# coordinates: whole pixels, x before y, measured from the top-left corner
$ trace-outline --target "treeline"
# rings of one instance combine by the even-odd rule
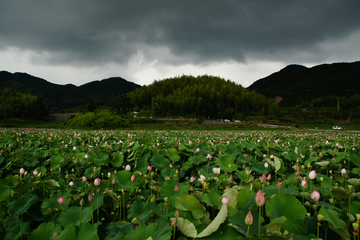
[[[228,118],[235,118],[240,119],[248,115],[267,115],[272,107],[277,107],[272,99],[268,98],[263,95],[247,89],[233,82],[217,77],[205,75],[196,77],[183,75],[179,77],[171,78],[159,81],[155,81],[150,85],[139,88],[120,97],[114,105],[118,112],[123,112],[133,108],[135,111],[146,110],[150,112],[155,116],[172,116],[195,117],[201,117],[213,119]]]
[[[48,115],[48,111],[41,97],[23,93],[17,92],[9,88],[5,88],[0,91],[0,119],[16,118],[27,119],[42,119]]]
[[[360,94],[356,94],[348,97],[346,96],[335,96],[331,95],[318,98],[311,100],[312,101],[303,102],[303,103],[299,105],[304,108],[332,108],[337,109],[337,105],[339,102],[339,108],[345,110],[359,110],[360,104]]]

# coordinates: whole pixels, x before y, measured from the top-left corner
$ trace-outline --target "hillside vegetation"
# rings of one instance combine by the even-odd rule
[[[348,98],[356,94],[359,94],[360,84],[360,60],[359,62],[347,63],[343,63],[323,64],[309,68],[299,65],[290,65],[279,71],[257,81],[252,84],[248,89],[253,90],[272,98],[279,96],[283,99],[278,106],[283,107],[293,107],[303,102],[310,102],[314,99],[326,98],[329,96],[346,97]],[[336,101],[332,102],[332,106],[336,106]]]
[[[136,111],[147,110],[156,116],[173,116],[196,117],[201,117],[213,119],[222,118],[243,118],[244,115],[267,115],[273,104],[273,100],[253,91],[248,90],[240,85],[230,81],[227,81],[219,77],[205,75],[196,77],[195,76],[183,76],[166,79],[159,81],[154,81],[151,85],[145,86],[128,93],[126,98],[121,99],[129,101]]]

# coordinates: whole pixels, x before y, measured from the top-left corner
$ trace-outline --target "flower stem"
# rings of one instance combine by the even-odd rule
[[[250,225],[248,225],[247,230],[247,239],[249,237],[249,233]]]
[[[261,217],[261,213],[262,207],[259,208],[259,212],[258,227],[258,237],[260,237],[260,229]]]

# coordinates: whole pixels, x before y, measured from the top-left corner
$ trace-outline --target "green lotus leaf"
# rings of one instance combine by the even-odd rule
[[[148,165],[149,167],[148,160],[147,162],[148,157],[140,157],[135,160],[136,163],[135,164],[134,171],[137,171],[142,173],[146,173],[147,171]]]
[[[7,187],[4,186],[4,184],[5,180],[1,179],[0,182],[0,202],[6,201],[10,200],[12,193],[12,192],[11,188]]]
[[[204,207],[195,196],[191,195],[183,194],[179,196],[178,196],[176,201],[175,204],[175,208],[185,211],[190,211],[195,219],[199,219],[203,217],[206,211]]]
[[[45,223],[41,223],[36,229],[31,232],[29,237],[28,240],[37,240],[41,239],[42,240],[49,240],[56,239],[56,236],[54,236],[54,232],[58,233],[59,235],[62,230],[61,227],[52,222],[43,222]]]
[[[143,239],[149,239],[150,237],[154,240],[167,240],[171,238],[171,234],[170,232],[162,231],[156,223],[151,223],[153,224],[147,225],[141,224],[133,231],[126,235],[124,239],[126,240]]]
[[[60,215],[58,221],[61,226],[64,227],[67,225],[73,224],[76,225],[80,225],[81,223],[88,222],[91,220],[92,216],[92,212],[91,208],[87,207],[88,208],[83,208],[75,206],[73,206],[63,211]],[[80,215],[81,215],[81,219],[80,220]]]
[[[168,159],[161,155],[157,154],[158,155],[154,155],[150,160],[151,165],[156,168],[160,170],[162,170],[168,168],[169,168],[170,162]]]
[[[347,199],[348,197],[348,193],[344,188],[337,186],[336,186],[332,188],[331,191],[334,196],[334,198],[339,199]]]
[[[237,170],[238,168],[239,167],[235,164],[233,159],[225,155],[222,155],[224,156],[218,157],[215,161],[215,163],[220,167],[221,171],[227,172],[229,173]]]
[[[231,240],[236,239],[239,235],[238,231],[232,227],[228,225],[228,222],[224,222],[226,223],[221,224],[217,231],[213,233],[209,236],[200,239],[205,240],[217,240],[222,239]]]
[[[173,179],[169,179],[171,180],[167,180],[161,187],[161,191],[160,194],[162,198],[168,197],[168,202],[174,204],[178,196],[182,195],[183,194],[188,194],[189,186],[184,184],[185,183],[179,183],[177,180]],[[179,188],[179,191],[175,191],[175,188],[177,184]]]
[[[266,215],[270,217],[271,220],[282,217],[282,216],[286,217],[287,221],[282,225],[282,231],[286,230],[290,232],[294,232],[296,233],[303,234],[305,231],[304,219],[307,212],[305,207],[302,204],[295,196],[288,194],[282,194],[275,197],[269,199],[266,203],[265,207],[266,211]]]
[[[216,206],[220,207],[222,204],[220,199],[221,199],[220,195],[216,192],[218,191],[209,191],[209,192],[202,195],[201,197],[201,201],[206,203],[209,206]]]
[[[230,226],[234,228],[239,232],[246,236],[247,234],[247,224],[245,223],[245,219],[249,211],[247,210],[245,211],[240,211],[230,218]],[[253,221],[252,225],[250,225],[249,234],[251,235],[256,234],[257,236],[258,232],[259,220],[259,213],[257,212],[252,211]],[[265,229],[264,226],[260,225],[261,233],[265,233]],[[262,216],[260,220],[262,224],[263,221],[264,223],[264,219]]]
[[[249,210],[250,206],[256,204],[255,201],[255,197],[256,193],[255,192],[248,189],[242,189],[238,198],[238,201],[237,206],[239,206],[239,209],[242,210]]]
[[[60,168],[63,162],[64,162],[64,158],[60,155],[55,155],[57,156],[51,156],[50,161],[51,166],[50,164],[51,169],[56,169]]]
[[[124,159],[123,161],[124,155],[122,154],[115,154],[114,158],[112,159],[111,163],[113,166],[119,168],[117,167],[121,167],[124,161]]]
[[[205,237],[210,235],[218,229],[223,222],[225,222],[226,219],[228,215],[228,212],[227,205],[222,205],[222,206],[219,212],[213,221],[200,233],[196,236],[196,238],[200,238]]]
[[[169,148],[168,150],[167,148],[167,152],[170,159],[170,161],[175,162],[179,161],[180,159],[180,157],[177,149],[173,148]]]
[[[320,209],[319,214],[321,214],[324,216],[323,221],[325,221],[329,222],[329,226],[331,229],[342,237],[342,239],[350,239],[350,235],[348,231],[347,232],[346,224],[344,221],[339,218],[339,213],[334,210],[330,209],[325,208],[327,207],[322,206]]]
[[[117,188],[122,189],[129,191],[133,191],[139,187],[139,185],[136,177],[135,181],[131,181],[131,178],[133,174],[132,172],[124,170],[120,171],[118,171],[114,176],[116,179]]]
[[[352,202],[351,203],[351,215],[352,213],[355,217],[355,215],[360,213],[360,202],[358,201],[354,201]]]
[[[145,211],[145,204],[142,200],[138,199],[131,204],[128,214],[129,221],[130,220],[134,219],[132,218],[136,218],[138,219],[140,223],[144,224],[147,222],[146,220],[150,215],[148,211]]]
[[[360,188],[360,180],[355,178],[350,178],[352,179],[349,179],[346,181],[356,188]]]
[[[266,232],[268,233],[281,232],[282,225],[283,225],[286,220],[287,220],[286,217],[282,216],[282,217],[277,218],[270,221],[270,223],[264,226],[266,228]]]
[[[97,229],[92,225],[90,223],[84,222],[77,226],[78,225],[69,225],[65,226],[64,230],[55,238],[58,240],[99,240],[99,237],[97,233]]]
[[[192,238],[195,238],[197,235],[197,231],[193,223],[186,219],[184,219],[180,217],[176,218],[172,218],[170,219],[172,222],[176,220],[176,226],[184,236]]]
[[[25,222],[24,223],[21,219],[15,218],[13,214],[12,216],[5,220],[8,220],[1,223],[4,224],[5,230],[5,232],[2,232],[1,239],[6,240],[11,240],[25,238],[30,233],[31,229],[30,230],[31,225],[31,221]],[[21,225],[20,223],[21,220]]]
[[[360,167],[360,158],[357,154],[353,153],[350,153],[349,156],[350,161],[354,163],[356,166]]]
[[[236,209],[238,202],[239,194],[241,194],[237,191],[233,189],[226,189],[224,195],[223,193],[222,197],[226,196],[227,197],[229,201],[228,206],[232,207],[232,208]]]
[[[20,215],[22,214],[28,209],[37,201],[37,197],[36,195],[32,195],[28,192],[29,193],[26,193],[22,196],[19,198],[13,201],[8,204],[9,210],[9,212],[15,215]]]
[[[157,219],[156,219],[155,223],[158,224],[159,228],[163,230],[161,231],[167,231],[169,232],[174,229],[173,228],[171,225],[171,222],[165,218],[159,218]]]
[[[91,158],[93,161],[95,165],[95,166],[99,167],[97,166],[102,166],[107,164],[107,160],[109,159],[109,155],[104,153],[98,152],[94,154],[91,157]]]
[[[115,238],[114,239],[114,240],[120,238],[120,240],[121,234],[124,239],[124,234],[128,234],[130,232],[134,230],[134,224],[133,224],[130,222],[121,221],[121,222],[114,223],[116,222],[111,222],[107,225],[106,230],[106,235],[109,237],[113,237],[109,239]]]
[[[59,193],[50,198],[51,199],[46,199],[42,202],[41,207],[41,211],[43,215],[49,214],[49,213],[57,211],[62,208],[63,209],[67,209],[69,205],[70,201],[70,197],[66,195],[61,195],[63,194]],[[66,199],[64,203],[61,205],[57,202],[57,198],[61,197],[61,196],[65,198]]]

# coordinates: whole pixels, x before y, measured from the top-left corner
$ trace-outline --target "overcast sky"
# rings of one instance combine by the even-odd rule
[[[0,69],[12,72],[26,72],[54,83],[79,85],[95,80],[118,76],[141,85],[149,85],[155,80],[184,75],[215,75],[233,81],[247,87],[255,81],[281,69],[290,64],[299,64],[309,67],[324,63],[360,61],[360,0],[354,0],[212,0],[106,0],[102,1],[96,0],[0,0]]]

